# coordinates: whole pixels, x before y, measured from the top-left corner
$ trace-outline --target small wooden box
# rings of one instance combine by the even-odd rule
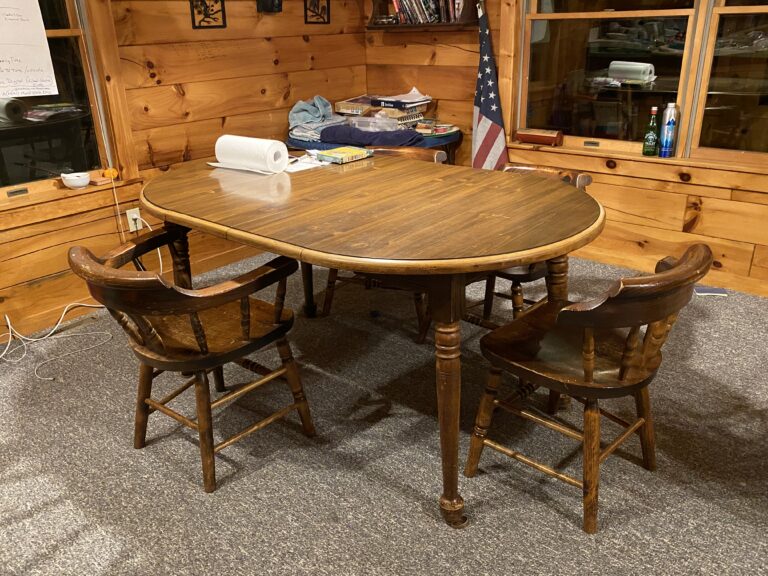
[[[537,129],[520,129],[515,132],[515,137],[519,142],[526,143],[553,146],[558,146],[562,145],[563,139],[563,135],[561,131]]]

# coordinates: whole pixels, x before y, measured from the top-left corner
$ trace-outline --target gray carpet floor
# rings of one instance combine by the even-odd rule
[[[662,368],[651,389],[658,444],[658,471],[650,473],[638,465],[639,443],[634,437],[602,466],[598,535],[582,533],[580,491],[487,449],[477,478],[459,478],[471,523],[463,530],[449,529],[440,519],[437,502],[441,490],[432,341],[417,346],[412,302],[407,294],[348,285],[339,289],[331,317],[308,320],[300,317],[291,335],[319,435],[311,440],[302,435],[295,414],[228,448],[217,457],[218,491],[203,493],[195,433],[162,416],[150,417],[148,446],[141,451],[131,448],[137,364],[115,322],[101,311],[65,325],[65,334],[102,329],[115,335],[107,344],[42,366],[39,372],[55,381],[38,380],[33,373],[35,364],[100,339],[92,335],[40,342],[20,365],[0,364],[0,574],[144,575],[261,574],[369,575],[374,574],[768,574],[768,385],[765,379],[768,300],[736,293],[723,297],[694,296],[669,338]],[[499,414],[490,436],[578,475],[581,457],[575,443],[550,431]],[[482,329],[464,324],[461,465],[487,368],[477,346]],[[220,439],[290,399],[286,385],[276,382],[215,414],[216,437]],[[622,270],[575,259],[571,263],[572,293],[595,294]],[[289,302],[297,309],[301,303],[299,275],[291,280]],[[225,373],[228,382],[245,381],[249,374],[230,366]],[[208,276],[209,281],[254,265],[248,261]],[[611,404],[617,413],[630,415],[633,405],[621,400]],[[509,315],[509,302],[498,299],[496,315]],[[563,417],[580,425],[577,403]],[[179,402],[191,414],[194,402],[190,393]],[[160,390],[175,383],[165,374],[158,379]],[[470,301],[481,299],[481,284],[470,290]],[[275,352],[257,354],[262,362],[274,362]],[[609,424],[603,424],[607,435],[618,431]]]

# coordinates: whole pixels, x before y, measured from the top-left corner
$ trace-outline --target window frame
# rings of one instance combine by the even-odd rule
[[[708,0],[696,0],[692,8],[682,9],[629,10],[617,11],[539,13],[537,0],[521,0],[519,13],[520,23],[515,26],[519,31],[519,43],[505,69],[520,74],[515,97],[514,90],[509,90],[509,102],[514,110],[508,117],[509,122],[508,145],[515,146],[514,130],[527,127],[527,108],[530,80],[531,40],[533,22],[556,20],[611,20],[644,17],[687,17],[686,44],[682,59],[676,102],[680,113],[681,122],[679,127],[675,158],[685,158],[687,150],[689,133],[691,129],[696,79],[696,67],[700,59],[701,43],[706,18],[701,18],[701,8],[706,6]],[[574,151],[625,153],[642,156],[642,142],[580,136],[564,135],[562,148]],[[584,142],[597,143],[588,146]]]
[[[81,20],[75,0],[64,0],[69,28],[46,28],[46,38],[70,38],[76,41],[84,76],[93,126],[98,149],[100,167],[88,171],[92,176],[100,176],[103,170],[111,164],[108,152],[108,148],[104,138],[106,132],[103,120],[106,116],[100,113],[98,94],[96,88],[96,78],[93,65],[90,61],[88,48],[86,40],[86,31],[82,28]],[[26,181],[0,187],[0,192],[4,196],[8,196],[11,191],[23,189],[39,191],[60,188],[60,178],[52,177]],[[85,0],[82,7],[83,11],[87,9],[85,3],[91,0]],[[105,114],[107,110],[102,110]]]
[[[701,146],[700,141],[707,98],[715,54],[715,48],[721,17],[731,15],[768,14],[768,0],[763,5],[753,6],[726,6],[726,0],[714,0],[711,11],[708,15],[708,27],[704,52],[702,56],[702,65],[699,84],[696,95],[695,118],[693,124],[688,157],[696,160],[725,162],[734,162],[753,164],[765,164],[766,152],[747,151]]]

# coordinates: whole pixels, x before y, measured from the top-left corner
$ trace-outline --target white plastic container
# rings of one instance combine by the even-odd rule
[[[659,157],[667,158],[674,156],[676,140],[678,120],[678,116],[675,102],[670,102],[667,106],[663,114],[660,130],[659,149]]]
[[[349,124],[354,127],[364,131],[378,132],[385,131],[393,131],[399,129],[399,125],[396,119],[383,116],[373,116],[371,117],[350,117],[348,120]]]

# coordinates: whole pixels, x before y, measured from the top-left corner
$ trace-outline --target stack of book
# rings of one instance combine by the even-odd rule
[[[363,95],[341,101],[337,101],[334,106],[337,113],[353,116],[370,116],[374,114],[382,114],[397,121],[400,128],[410,128],[423,118],[432,100],[431,96],[423,95],[415,88],[408,93],[392,96],[377,96]]]
[[[454,23],[459,20],[464,4],[464,0],[392,0],[394,10],[400,24]]]

